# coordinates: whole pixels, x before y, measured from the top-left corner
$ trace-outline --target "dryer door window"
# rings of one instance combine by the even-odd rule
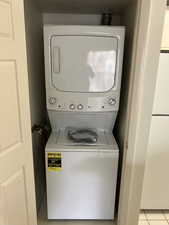
[[[73,92],[106,92],[115,87],[116,83],[116,74],[117,58],[118,42],[117,38],[113,37],[75,36],[53,36],[51,40],[51,82],[54,87],[60,91]]]

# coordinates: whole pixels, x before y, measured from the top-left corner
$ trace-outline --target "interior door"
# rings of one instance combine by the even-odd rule
[[[0,100],[1,104],[0,109],[0,225],[36,225],[36,210],[35,203],[34,182],[33,165],[31,139],[31,137],[29,103],[28,80],[26,54],[26,49],[24,21],[24,9],[22,0],[0,0]]]
[[[153,116],[152,119],[150,133],[148,149],[144,178],[142,198],[141,207],[143,209],[169,209],[169,202],[168,198],[169,194],[169,180],[167,176],[168,175],[169,167],[168,158],[169,160],[169,140],[168,136],[169,132],[169,116]]]

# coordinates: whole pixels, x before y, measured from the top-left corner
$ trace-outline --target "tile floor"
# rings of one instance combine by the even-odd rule
[[[169,225],[169,211],[161,210],[142,210],[139,217],[139,221],[138,225]]]
[[[168,211],[162,210],[142,210],[140,213],[138,225],[169,225],[169,209]],[[38,225],[116,225],[116,221],[82,221],[63,221],[49,220],[45,219],[47,218],[46,211],[46,204],[43,204],[39,214],[38,223]]]

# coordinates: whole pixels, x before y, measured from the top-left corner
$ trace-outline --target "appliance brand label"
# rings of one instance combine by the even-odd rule
[[[48,162],[48,171],[61,171],[62,169],[62,156],[61,152],[49,152],[48,155],[48,160],[47,158]]]

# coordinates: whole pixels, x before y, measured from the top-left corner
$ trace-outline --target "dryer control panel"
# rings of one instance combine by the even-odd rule
[[[49,97],[47,100],[47,108],[50,110],[60,111],[79,112],[98,112],[111,111],[118,110],[119,102],[119,98],[116,96],[111,96],[99,98],[92,98],[92,97],[85,99],[86,98],[82,98],[77,101],[78,100],[65,99],[65,101],[62,100],[64,99],[59,99],[53,96],[49,96]]]

